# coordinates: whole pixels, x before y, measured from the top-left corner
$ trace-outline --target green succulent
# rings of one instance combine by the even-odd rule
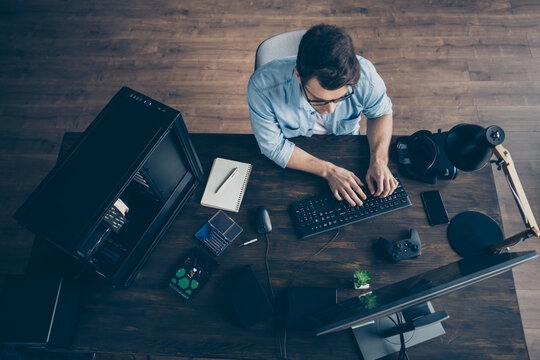
[[[367,309],[372,309],[378,306],[378,299],[376,295],[371,292],[368,293],[360,296],[359,298],[363,306]]]
[[[369,272],[364,270],[363,271],[357,270],[356,269],[353,280],[354,283],[357,287],[372,283],[371,282],[371,278]]]

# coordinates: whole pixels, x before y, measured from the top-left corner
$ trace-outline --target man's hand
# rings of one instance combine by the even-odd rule
[[[340,201],[344,199],[352,206],[358,205],[361,206],[367,197],[360,187],[364,185],[360,179],[352,172],[327,161],[321,160],[315,157],[296,146],[295,147],[286,167],[308,172],[325,178],[328,182],[332,192],[336,199]]]
[[[385,161],[375,161],[371,163],[366,175],[366,181],[371,194],[378,197],[382,198],[392,194],[397,187],[398,183],[396,179],[395,179],[387,165]]]
[[[391,139],[393,119],[392,114],[387,114],[380,117],[367,120],[367,135],[370,148],[370,165],[366,175],[366,181],[370,192],[373,196],[377,196],[381,198],[388,196],[395,190],[398,184],[388,167],[388,151]]]
[[[358,205],[360,206],[364,203],[361,201],[367,198],[366,196],[360,187],[364,185],[360,179],[352,172],[338,166],[331,164],[331,165],[324,177],[327,179],[332,192],[336,198],[336,199],[340,201],[344,199],[352,206]]]

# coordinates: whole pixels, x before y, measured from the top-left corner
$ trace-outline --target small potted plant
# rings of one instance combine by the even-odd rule
[[[372,309],[378,306],[378,300],[377,296],[370,291],[370,292],[364,294],[360,296],[359,297],[360,300],[363,306],[367,309]]]
[[[368,289],[370,285],[371,281],[371,278],[369,272],[364,270],[356,270],[354,274],[353,280],[354,288],[357,289]]]

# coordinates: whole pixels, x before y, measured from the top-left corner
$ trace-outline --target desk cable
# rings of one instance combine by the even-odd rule
[[[398,356],[398,360],[409,360],[408,354],[406,352],[406,344],[410,339],[406,341],[405,341],[403,332],[400,332],[399,336],[400,338],[400,348]],[[397,322],[390,316],[387,317],[393,322],[396,327],[403,325],[405,322],[405,320],[400,312],[396,313]]]
[[[300,273],[303,269],[307,262],[311,261],[313,258],[321,253],[337,238],[340,232],[340,229],[338,228],[332,238],[325,243],[317,252],[313,254],[302,262],[292,275],[292,278],[288,286],[292,286],[293,283],[296,278],[296,275]]]
[[[273,306],[274,304],[274,293],[272,284],[271,279],[269,266],[268,262],[269,246],[269,241],[267,233],[265,233],[266,246],[265,255],[265,263],[267,278],[271,296],[271,301]]]
[[[268,284],[270,292],[270,298],[273,310],[275,307],[275,295],[273,289],[270,273],[269,265],[268,261],[269,249],[269,239],[267,233],[265,233],[266,246],[265,253],[265,258],[264,258],[267,277]],[[280,340],[279,333],[279,324],[278,320],[275,320],[275,334],[274,334],[278,341],[280,350],[280,355],[283,352],[281,338]]]
[[[296,277],[303,269],[307,262],[311,261],[313,258],[323,252],[338,236],[341,230],[338,228],[332,238],[325,243],[318,251],[311,255],[301,263],[293,273],[288,286],[292,286]],[[287,359],[287,333],[286,324],[283,324],[283,335],[282,333],[283,340],[283,344],[280,336],[279,340],[278,338],[280,349],[280,357],[283,359]]]

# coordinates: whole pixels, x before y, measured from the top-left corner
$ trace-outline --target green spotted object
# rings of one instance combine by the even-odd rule
[[[182,268],[178,270],[177,269],[176,276],[178,279],[184,277],[185,273],[186,275],[186,270],[183,268]]]
[[[203,286],[211,271],[219,264],[198,248],[195,248],[190,251],[188,255],[183,261],[182,265],[178,266],[174,274],[169,281],[169,286],[183,298],[189,300],[198,293]]]
[[[190,284],[190,280],[186,277],[184,277],[178,280],[178,285],[182,290],[188,289],[188,288]]]

